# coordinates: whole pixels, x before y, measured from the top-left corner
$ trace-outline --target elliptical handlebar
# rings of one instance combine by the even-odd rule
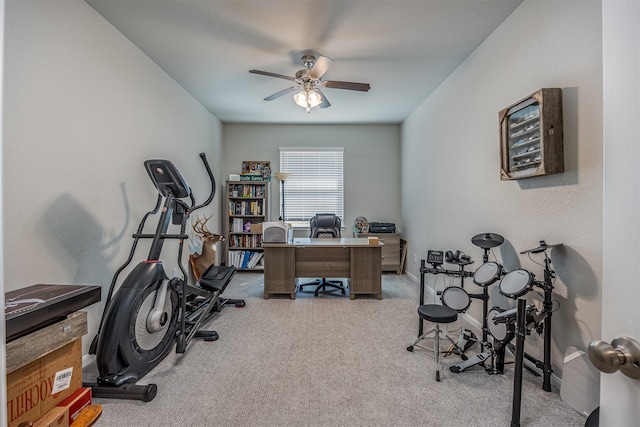
[[[204,165],[210,180],[211,184],[211,191],[209,196],[206,201],[199,205],[193,206],[190,209],[190,211],[194,211],[210,204],[213,199],[215,195],[216,189],[216,181],[206,157],[206,155],[204,152],[199,155]]]

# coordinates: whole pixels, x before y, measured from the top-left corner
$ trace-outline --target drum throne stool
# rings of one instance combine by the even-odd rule
[[[440,361],[440,336],[443,332],[440,328],[440,324],[454,323],[458,318],[458,312],[451,308],[443,305],[435,304],[426,304],[418,307],[418,314],[420,318],[434,324],[434,328],[419,336],[417,340],[412,345],[406,348],[411,353],[416,346],[434,352],[436,365],[436,381],[440,382],[440,370],[441,366]],[[434,339],[434,345],[433,349],[419,345],[417,344],[424,339]],[[445,335],[454,345],[456,344],[451,338]],[[429,336],[433,333],[433,337]]]

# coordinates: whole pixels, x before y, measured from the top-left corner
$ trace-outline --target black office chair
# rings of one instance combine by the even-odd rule
[[[321,213],[323,214],[316,214],[310,221],[310,238],[341,238],[341,221],[339,217],[334,214]],[[342,281],[336,280],[327,280],[326,278],[322,278],[309,283],[301,284],[299,288],[301,291],[304,286],[312,285],[316,287],[314,295],[318,296],[320,290],[325,291],[327,287],[339,289],[343,295],[347,292]]]

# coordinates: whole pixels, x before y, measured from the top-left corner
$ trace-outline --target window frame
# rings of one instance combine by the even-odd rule
[[[303,147],[279,147],[280,172],[291,173],[284,183],[284,201],[286,218],[283,218],[285,222],[292,224],[294,228],[308,228],[311,217],[317,213],[335,213],[344,224],[344,147]],[[282,186],[279,193],[280,203],[278,210],[280,216],[282,208]],[[329,178],[323,174],[330,170]],[[299,199],[305,197],[310,200],[304,201]]]

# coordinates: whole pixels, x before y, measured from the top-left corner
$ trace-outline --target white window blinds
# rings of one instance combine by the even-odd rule
[[[343,220],[343,148],[280,148],[280,171],[291,173],[285,182],[285,220],[290,222],[303,221],[308,221],[317,213],[334,213]]]

